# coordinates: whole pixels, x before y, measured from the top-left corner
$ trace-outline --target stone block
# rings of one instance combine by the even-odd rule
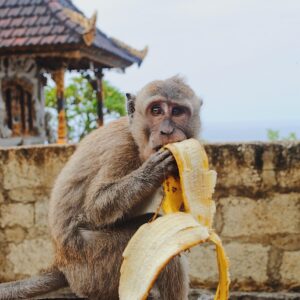
[[[22,241],[23,241],[24,237],[25,239],[26,233],[25,231],[22,227],[16,226],[12,228],[9,228],[5,229],[5,233],[6,239],[8,242],[18,243]]]
[[[300,169],[295,167],[296,168],[292,168],[285,170],[278,170],[278,172],[276,173],[279,186],[284,189],[289,190],[293,190],[298,187],[300,186]]]
[[[0,222],[2,228],[7,226],[10,227],[17,225],[27,228],[33,226],[34,222],[34,210],[33,205],[29,204],[23,204],[19,203],[21,204],[2,204],[0,208],[0,213],[1,217]]]
[[[271,242],[273,246],[278,249],[290,251],[295,251],[300,249],[300,231],[299,234],[279,234],[274,237],[272,237]]]
[[[22,188],[34,188],[38,187],[43,186],[45,177],[44,170],[40,165],[35,165],[29,161],[23,160],[18,160],[14,157],[11,157],[7,163],[3,165],[3,171],[5,175],[4,177],[3,184],[4,188],[8,190]]]
[[[224,225],[222,233],[222,236],[230,237],[247,236],[259,236],[267,234],[294,233],[299,233],[300,223],[300,194],[292,193],[288,194],[276,194],[271,198],[255,200],[247,198],[233,197],[224,198],[220,199],[220,203],[223,207],[223,219]]]
[[[190,270],[190,275],[191,281],[193,285],[198,286],[204,284],[216,283],[218,279],[218,270],[216,256],[215,247],[212,245],[204,244],[192,248],[188,255]]]
[[[268,253],[270,248],[257,244],[243,244],[235,242],[223,245],[230,261],[230,276],[232,281],[237,285],[245,283],[250,285],[254,282],[258,285],[263,285],[268,279],[267,275]],[[207,288],[216,287],[218,280],[218,272],[216,255],[214,246],[211,245],[207,246],[206,245],[193,247],[189,255],[190,269],[190,276],[193,286],[199,287],[204,286]]]
[[[6,158],[3,163],[3,174],[5,174],[3,181],[3,185],[5,189],[10,190],[17,188],[32,188],[41,187],[52,188],[55,179],[66,162],[75,149],[73,146],[66,146],[60,147],[50,146],[48,147],[40,146],[38,147],[24,147],[8,150],[6,153]]]
[[[246,191],[249,193],[256,193],[260,190],[262,179],[260,172],[261,164],[257,158],[259,156],[262,149],[262,145],[252,144],[218,144],[214,145],[206,145],[207,153],[211,163],[211,168],[216,170],[218,174],[217,190],[225,192],[229,189],[240,195],[241,191]]]
[[[225,249],[230,261],[230,270],[231,280],[236,282],[240,284],[244,282],[253,283],[254,281],[256,285],[263,285],[268,279],[267,275],[268,253],[271,247],[267,247],[257,244],[243,244],[236,242],[232,242],[225,245]]]
[[[41,201],[35,203],[35,225],[48,227],[48,201]]]
[[[39,239],[35,239],[33,240],[26,240],[22,243],[18,245],[12,244],[9,245],[9,253],[7,256],[8,260],[12,263],[13,267],[14,273],[18,275],[32,275],[37,274],[40,270],[48,267],[52,263],[53,257],[53,248],[51,243],[49,240]]]
[[[281,278],[283,284],[292,287],[300,287],[300,251],[290,251],[292,252],[285,251],[283,255],[282,262],[280,270]]]
[[[16,188],[14,189],[9,191],[8,194],[9,198],[13,201],[22,202],[26,203],[27,202],[31,202],[44,201],[44,200],[49,198],[50,191],[48,189],[44,188]]]

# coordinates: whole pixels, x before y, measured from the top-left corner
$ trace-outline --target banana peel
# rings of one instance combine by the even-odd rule
[[[146,299],[160,272],[174,256],[198,244],[209,241],[215,243],[219,273],[219,284],[214,300],[225,300],[229,298],[229,283],[228,260],[220,239],[212,228],[213,217],[215,212],[215,204],[212,198],[216,181],[216,172],[209,170],[208,159],[204,149],[196,139],[190,139],[182,142],[170,144],[165,147],[171,151],[175,158],[179,171],[179,178],[168,177],[163,184],[165,194],[162,205],[163,210],[166,215],[155,220],[150,223],[142,225],[132,237],[123,253],[123,260],[119,288],[119,295],[121,300],[142,300]]]
[[[215,204],[212,199],[217,175],[215,171],[208,169],[208,159],[205,151],[202,145],[195,139],[190,139],[179,143],[169,144],[164,147],[171,151],[175,158],[179,171],[180,180],[171,176],[166,179],[163,184],[165,195],[162,207],[165,213],[170,213],[178,211],[178,207],[184,206],[184,211],[191,214],[203,225],[211,228],[215,211]]]

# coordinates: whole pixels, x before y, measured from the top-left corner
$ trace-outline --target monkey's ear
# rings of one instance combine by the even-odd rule
[[[136,96],[132,94],[128,93],[126,93],[127,101],[127,112],[130,120],[132,119],[135,111],[135,104]]]

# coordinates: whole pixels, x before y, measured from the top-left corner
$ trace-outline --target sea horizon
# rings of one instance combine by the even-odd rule
[[[287,138],[291,133],[295,134],[298,140],[300,139],[300,120],[293,120],[291,121],[262,121],[228,122],[221,122],[203,121],[202,123],[201,138],[208,142],[257,142],[261,141],[265,142],[270,140],[268,137],[268,130],[279,131],[279,140],[283,140]]]

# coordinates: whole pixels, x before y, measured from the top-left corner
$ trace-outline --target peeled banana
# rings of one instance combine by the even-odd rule
[[[146,299],[158,275],[165,265],[176,255],[183,251],[203,242],[210,241],[216,245],[216,249],[219,272],[219,284],[214,300],[226,300],[229,296],[229,284],[228,261],[220,239],[212,228],[213,217],[215,210],[215,206],[212,196],[216,181],[216,172],[209,170],[207,156],[201,144],[194,138],[177,143],[173,143],[166,146],[173,154],[178,166],[180,178],[168,177],[163,184],[165,194],[162,207],[166,215],[140,227],[129,242],[123,254],[124,259],[121,268],[121,273],[119,289],[120,300],[141,300]]]
[[[217,175],[215,171],[208,169],[208,159],[205,151],[201,144],[195,139],[190,139],[178,143],[170,144],[165,147],[171,151],[175,158],[179,171],[180,180],[173,177],[170,177],[165,180],[163,184],[165,195],[163,203],[163,209],[165,213],[169,213],[178,211],[178,207],[184,206],[183,211],[190,213],[203,225],[211,228],[215,211],[215,204],[212,199]]]

